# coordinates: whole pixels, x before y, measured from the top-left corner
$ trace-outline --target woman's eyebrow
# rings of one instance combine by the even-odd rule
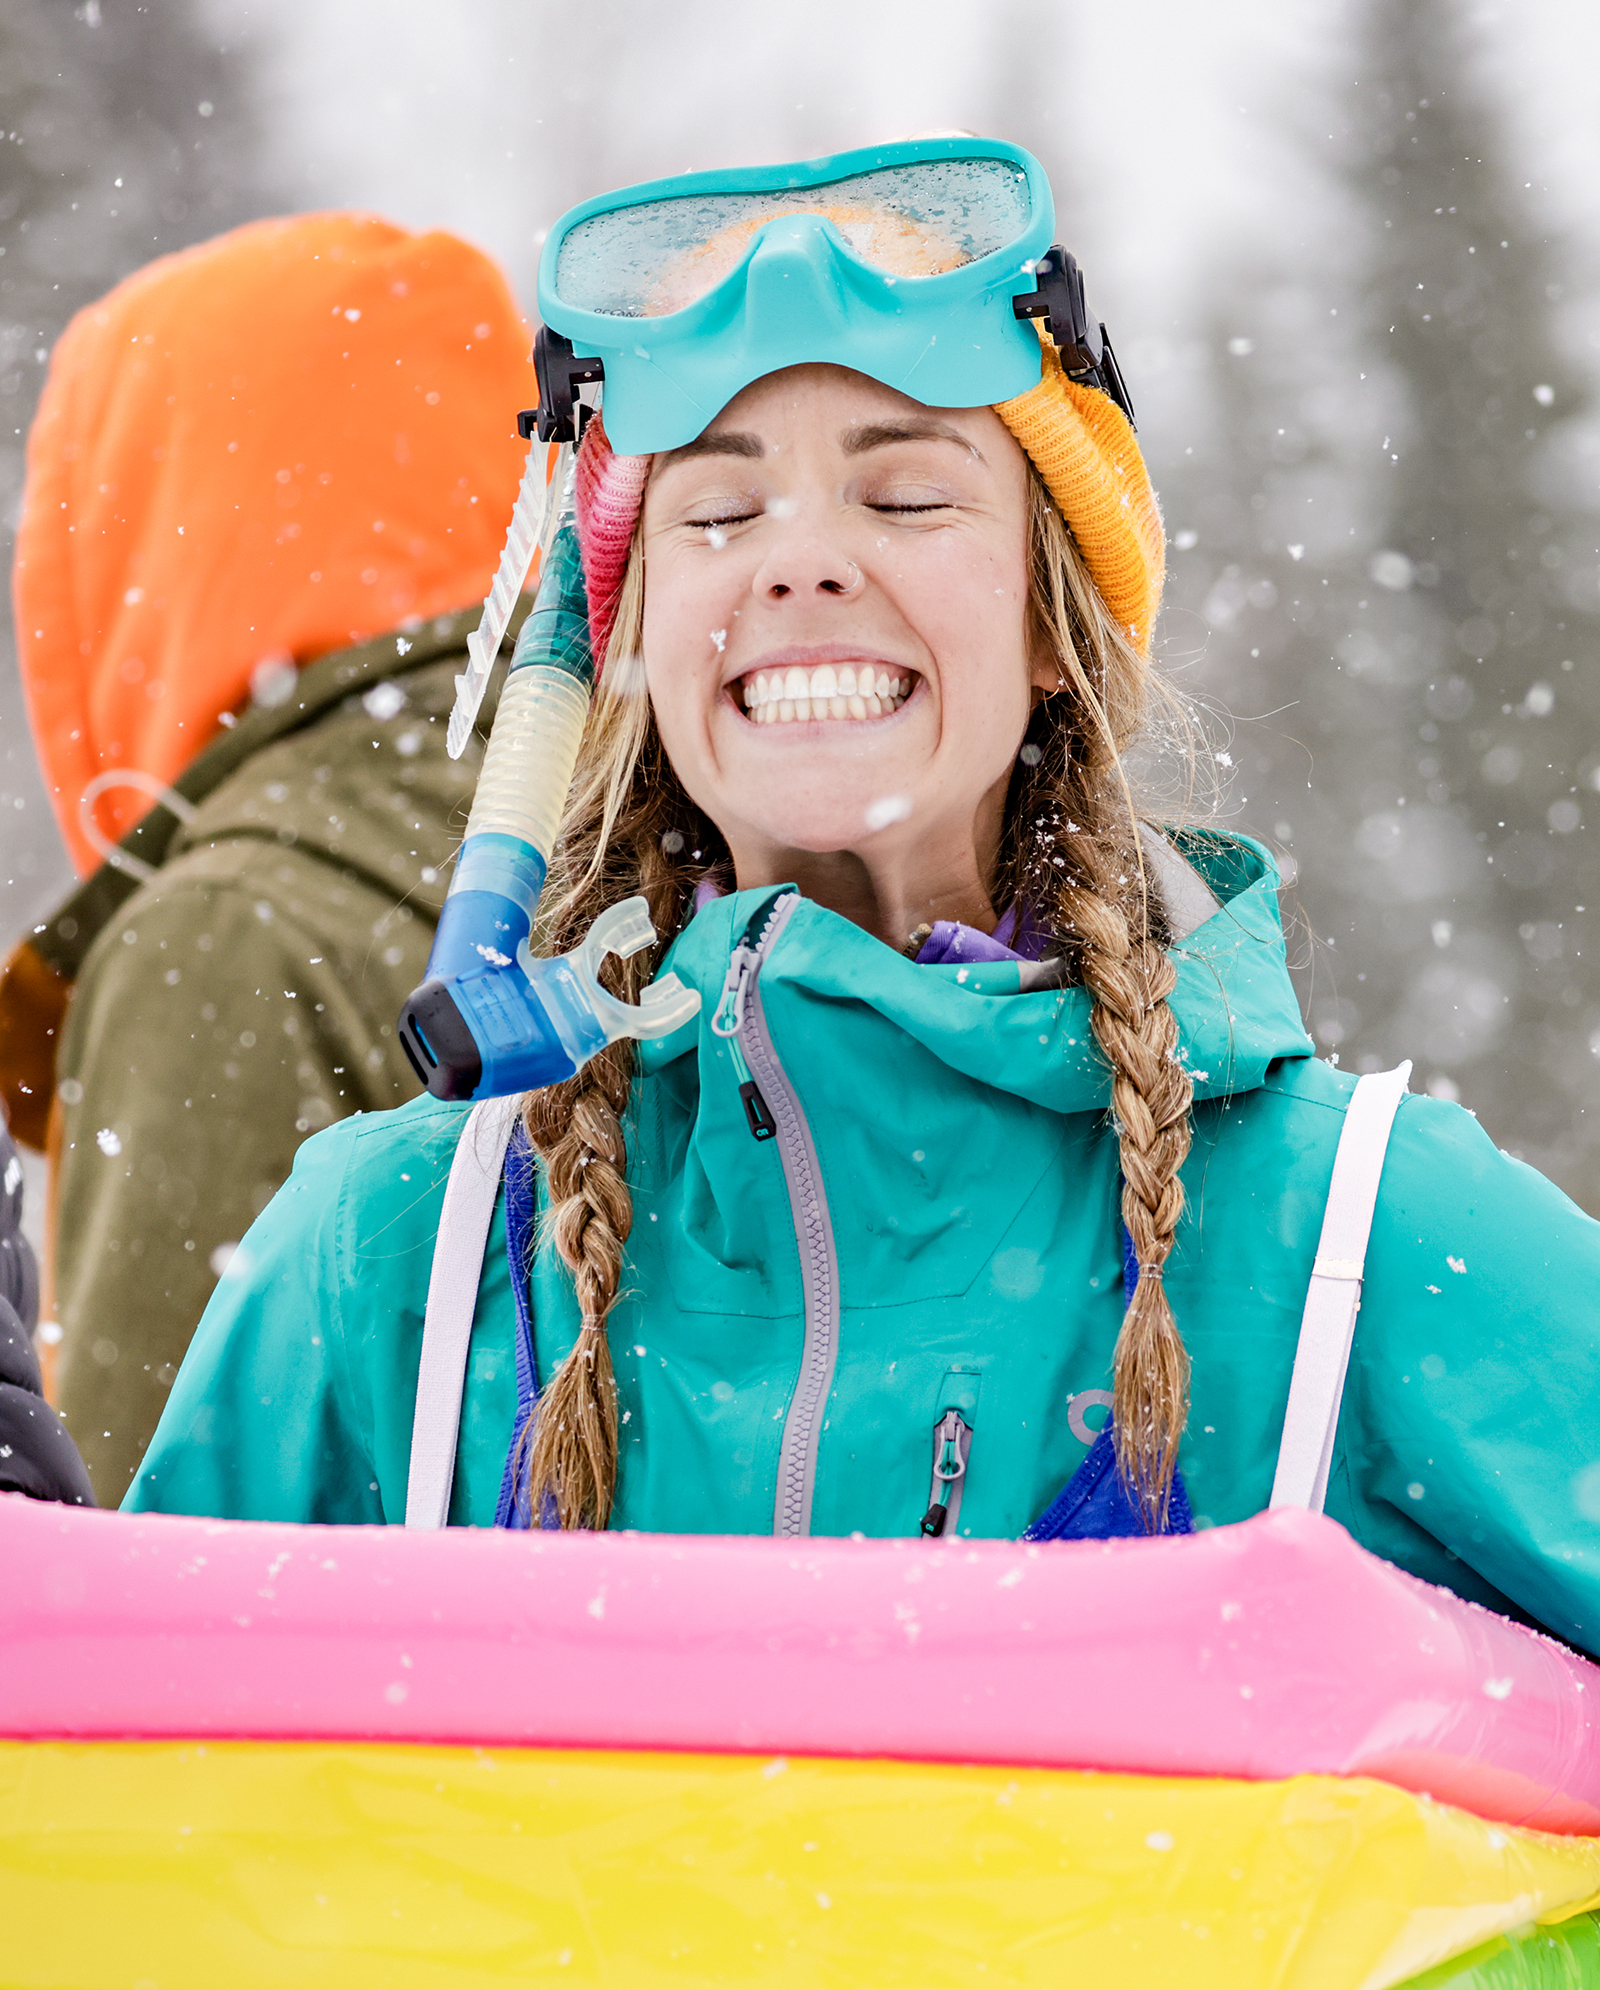
[[[985,459],[970,438],[952,425],[932,419],[910,419],[866,424],[845,429],[841,438],[842,451],[849,456],[859,455],[884,446],[911,441],[942,440],[953,442],[981,462]]]
[[[661,460],[664,466],[698,457],[725,456],[759,460],[765,453],[765,447],[760,437],[750,432],[708,431],[686,444],[666,453]]]

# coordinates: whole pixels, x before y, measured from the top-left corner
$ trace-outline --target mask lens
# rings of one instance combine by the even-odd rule
[[[910,277],[939,274],[984,257],[1022,236],[1032,212],[1026,175],[1009,159],[976,158],[924,161],[858,174],[823,186],[766,192],[688,195],[597,214],[577,224],[559,245],[555,286],[562,301],[573,308],[622,317],[655,317],[681,310],[705,295],[738,266],[762,226],[789,215],[814,215],[833,223],[854,255],[887,275]]]

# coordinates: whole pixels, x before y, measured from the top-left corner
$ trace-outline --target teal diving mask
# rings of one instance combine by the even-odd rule
[[[565,214],[546,240],[538,280],[541,437],[571,440],[580,388],[603,379],[606,433],[619,454],[643,455],[687,444],[746,384],[785,367],[817,361],[847,365],[923,403],[943,407],[995,405],[1026,392],[1041,376],[1041,344],[1029,318],[1044,317],[1069,372],[1124,400],[1102,327],[1088,316],[1076,264],[1052,244],[1055,207],[1044,171],[1028,152],[1000,141],[956,137],[910,140],[797,164],[681,175],[589,200]]]

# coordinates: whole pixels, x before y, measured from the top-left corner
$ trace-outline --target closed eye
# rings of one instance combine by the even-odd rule
[[[885,516],[915,517],[959,508],[962,493],[952,491],[944,479],[937,476],[924,477],[903,472],[898,475],[880,476],[862,481],[857,500],[864,508]]]
[[[709,517],[690,518],[684,521],[688,528],[701,531],[725,530],[730,527],[748,522],[761,515],[759,511],[751,510],[731,513],[722,513]]]

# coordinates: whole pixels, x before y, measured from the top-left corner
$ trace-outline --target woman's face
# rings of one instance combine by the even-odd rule
[[[1028,641],[1028,469],[1023,452],[991,409],[934,410],[842,367],[812,365],[770,376],[744,390],[695,442],[655,460],[643,510],[645,672],[664,746],[685,789],[726,836],[741,884],[785,877],[787,853],[857,853],[875,871],[887,861],[986,879],[994,862],[1006,787],[1028,720],[1034,682],[1054,684],[1055,668],[1031,664]]]

